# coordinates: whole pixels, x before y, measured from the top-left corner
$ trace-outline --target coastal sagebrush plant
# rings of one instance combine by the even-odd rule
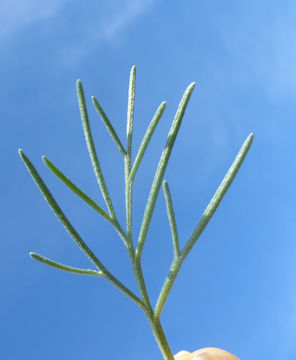
[[[151,138],[165,108],[166,103],[162,102],[155,113],[144,136],[133,163],[132,162],[132,143],[135,97],[135,84],[136,68],[132,67],[130,75],[128,99],[126,143],[123,144],[97,99],[92,97],[93,104],[122,155],[124,161],[126,225],[122,226],[118,219],[104,178],[96,151],[90,127],[81,80],[77,80],[77,92],[82,124],[87,146],[95,175],[108,210],[105,210],[93,200],[66,176],[47,158],[43,155],[43,161],[60,180],[108,222],[114,227],[124,244],[130,259],[140,295],[133,292],[108,270],[101,261],[88,246],[67,218],[33,165],[23,151],[19,149],[19,154],[50,207],[72,238],[97,269],[83,269],[62,264],[31,251],[31,257],[42,263],[67,272],[100,277],[108,280],[138,305],[144,312],[149,322],[158,345],[165,360],[173,360],[174,358],[161,324],[160,317],[169,294],[179,271],[185,259],[212,217],[236,175],[251,145],[253,138],[253,134],[249,135],[243,144],[234,161],[186,243],[184,247],[180,249],[178,234],[173,205],[168,183],[164,178],[165,171],[188,103],[196,83],[191,83],[187,88],[181,100],[177,110],[156,170],[137,239],[136,240],[132,225],[133,185],[138,169]],[[171,265],[155,306],[152,306],[147,290],[142,269],[141,259],[148,231],[161,185],[162,185],[165,198],[168,218],[172,235],[173,250],[174,254]],[[212,348],[205,348],[191,354],[183,351],[176,355],[176,359],[238,359],[224,350]]]

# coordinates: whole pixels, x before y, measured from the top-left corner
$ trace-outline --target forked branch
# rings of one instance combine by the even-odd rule
[[[244,142],[233,163],[225,176],[198,223],[189,239],[179,255],[180,256],[175,257],[172,263],[167,277],[161,290],[155,309],[155,316],[159,319],[165,303],[180,269],[186,257],[200,236],[215,212],[238,172],[251,146],[254,135],[251,133]]]

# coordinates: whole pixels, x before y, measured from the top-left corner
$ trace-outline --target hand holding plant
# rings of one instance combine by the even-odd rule
[[[19,153],[27,168],[52,210],[73,239],[94,265],[96,269],[83,269],[62,264],[35,253],[30,253],[33,259],[61,270],[79,274],[97,276],[108,280],[132,300],[143,310],[151,326],[154,335],[165,360],[175,360],[160,322],[160,317],[169,294],[179,271],[185,259],[212,217],[236,175],[251,145],[253,138],[253,134],[249,135],[242,146],[230,168],[183,248],[180,248],[178,233],[173,204],[168,182],[163,179],[176,138],[188,103],[196,83],[190,84],[183,95],[168,135],[166,143],[158,164],[145,209],[138,238],[134,239],[132,212],[133,207],[133,190],[134,180],[148,145],[157,125],[166,106],[166,102],[161,103],[149,125],[133,163],[132,162],[132,143],[135,99],[135,86],[136,68],[132,67],[130,75],[127,118],[126,144],[124,146],[101,106],[95,97],[92,98],[94,106],[123,157],[125,177],[125,194],[126,224],[124,228],[119,222],[102,171],[95,147],[90,127],[81,80],[77,80],[77,93],[84,134],[95,175],[106,205],[107,211],[94,201],[55,166],[45,155],[42,159],[49,168],[63,183],[114,227],[124,244],[128,253],[139,289],[140,295],[135,294],[106,268],[101,260],[93,252],[84,241],[65,215],[33,165],[21,149]],[[168,218],[171,230],[174,255],[171,265],[155,306],[151,304],[147,290],[141,263],[142,255],[154,209],[162,185],[166,203]],[[225,359],[234,360],[238,358],[219,349],[209,350],[205,350],[190,354],[176,355],[176,360],[205,359]]]

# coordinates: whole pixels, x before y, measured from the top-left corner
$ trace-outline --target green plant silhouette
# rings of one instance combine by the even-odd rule
[[[125,187],[126,227],[125,230],[119,222],[104,178],[96,151],[90,127],[81,80],[77,80],[77,93],[83,129],[90,157],[96,178],[108,210],[107,212],[62,173],[50,160],[43,156],[43,161],[49,168],[62,182],[113,226],[122,240],[126,248],[140,292],[139,297],[126,286],[106,268],[102,262],[87,245],[65,215],[33,165],[23,151],[19,149],[19,153],[27,168],[52,210],[76,243],[95,266],[98,270],[82,269],[62,264],[35,253],[30,253],[31,257],[40,262],[64,271],[80,274],[98,276],[108,280],[138,305],[144,312],[151,326],[154,335],[165,360],[174,360],[173,355],[160,322],[160,317],[168,296],[183,262],[212,217],[236,175],[252,143],[253,134],[249,135],[243,144],[234,161],[186,243],[184,247],[180,249],[178,234],[173,205],[168,183],[163,179],[177,135],[188,103],[196,83],[191,83],[187,88],[181,100],[176,113],[157,167],[145,209],[137,241],[134,240],[132,211],[133,199],[133,186],[135,177],[151,138],[165,108],[166,103],[162,102],[156,111],[150,123],[137,153],[133,165],[131,159],[135,96],[135,86],[136,70],[133,66],[130,73],[127,119],[126,146],[124,146],[108,118],[96,98],[92,97],[93,104],[122,155],[124,161]],[[174,255],[169,271],[161,290],[155,307],[152,306],[147,290],[142,269],[141,258],[156,202],[162,184],[172,236]]]

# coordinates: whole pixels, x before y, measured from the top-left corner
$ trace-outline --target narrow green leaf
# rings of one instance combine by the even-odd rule
[[[99,103],[95,97],[93,95],[92,100],[94,105],[98,113],[105,125],[112,138],[122,154],[122,155],[126,155],[126,152],[119,138],[110,121]]]
[[[217,190],[203,214],[201,218],[189,239],[182,251],[181,256],[185,258],[203,231],[214,214],[219,205],[227,191],[232,183],[242,164],[251,146],[254,136],[252,132],[247,138],[243,144],[234,161],[221,183]]]
[[[95,174],[102,193],[104,199],[108,208],[110,214],[112,218],[116,218],[113,206],[103,175],[97,155],[92,135],[89,123],[87,111],[83,89],[81,81],[77,79],[77,93],[80,111],[83,128],[86,141],[89,153]]]
[[[179,256],[180,251],[179,244],[178,234],[175,216],[172,199],[171,196],[168,183],[164,179],[163,184],[163,188],[166,204],[167,212],[171,231],[172,235],[173,244],[174,254],[175,257]]]
[[[96,211],[104,218],[108,221],[112,223],[112,220],[108,214],[98,205],[87,195],[81,190],[69,179],[45,156],[42,157],[42,158],[44,162],[53,173],[71,190]]]
[[[150,123],[142,141],[132,168],[130,176],[131,181],[133,181],[139,166],[144,155],[151,138],[158,123],[161,117],[166,106],[166,102],[162,102],[156,111]]]
[[[130,156],[131,154],[132,140],[133,124],[134,116],[135,96],[135,90],[136,72],[136,68],[134,65],[131,69],[130,74],[129,86],[128,99],[127,121],[127,152]]]
[[[163,178],[171,153],[173,147],[185,112],[186,108],[195,85],[195,83],[191,83],[187,88],[182,98],[176,113],[173,123],[169,132],[166,144],[161,156],[154,178],[151,188],[147,203],[144,214],[142,222],[138,241],[138,245],[136,251],[136,258],[139,260],[141,257],[152,216]]]
[[[101,271],[97,271],[88,269],[83,269],[69,266],[59,263],[34,252],[29,252],[30,256],[35,260],[60,270],[72,273],[86,275],[103,276],[103,274]]]
[[[126,153],[124,157],[124,162],[125,184],[125,195],[126,217],[126,225],[127,241],[131,250],[130,254],[134,257],[134,249],[132,235],[132,184],[129,180],[131,168],[131,159],[132,143],[133,125],[134,115],[135,93],[136,69],[134,65],[130,72],[129,84],[128,97],[127,122],[127,148]]]

